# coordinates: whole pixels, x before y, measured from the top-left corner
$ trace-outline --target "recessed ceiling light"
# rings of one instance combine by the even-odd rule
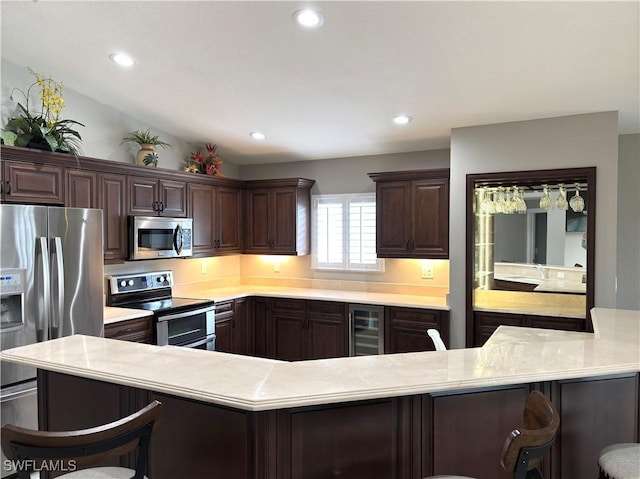
[[[255,140],[261,140],[259,141],[266,139],[266,135],[263,133],[259,131],[253,131],[248,134]]]
[[[293,17],[294,21],[300,25],[309,28],[315,28],[321,26],[324,22],[324,17],[319,13],[313,10],[309,9],[302,9],[294,12]]]
[[[395,116],[391,119],[395,124],[402,125],[406,124],[412,121],[412,117],[408,115],[401,114]]]
[[[121,66],[126,67],[130,67],[137,63],[134,58],[124,53],[113,53],[108,57],[115,63]]]

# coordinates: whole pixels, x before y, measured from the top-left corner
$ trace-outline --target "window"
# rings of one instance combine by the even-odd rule
[[[383,262],[376,257],[376,209],[375,194],[365,194],[316,195],[312,199],[312,263],[314,269],[328,269],[362,271],[383,271]]]

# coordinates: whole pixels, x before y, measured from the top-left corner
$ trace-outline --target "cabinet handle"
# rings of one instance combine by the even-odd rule
[[[163,212],[164,210],[164,203],[162,202],[160,202],[160,211]]]
[[[6,194],[10,196],[12,188],[11,181],[7,181],[6,184]]]
[[[407,240],[406,245],[406,249],[409,250],[411,249],[410,244],[411,244],[410,240]]]
[[[153,206],[153,210],[157,212],[159,211],[159,203],[158,201],[154,201]]]
[[[235,328],[236,325],[235,320],[234,318],[231,322],[231,327],[234,328]]]

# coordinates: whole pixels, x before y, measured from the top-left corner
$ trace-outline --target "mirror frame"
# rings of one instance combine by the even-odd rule
[[[595,280],[596,196],[596,167],[534,170],[477,174],[468,174],[466,178],[466,267],[465,290],[466,324],[465,337],[466,347],[473,347],[474,330],[473,313],[473,302],[474,246],[473,242],[475,222],[474,214],[475,188],[485,186],[527,186],[564,183],[569,186],[577,182],[586,183],[588,192],[586,208],[587,212],[587,272],[585,326],[586,332],[593,332],[590,311],[594,305]]]

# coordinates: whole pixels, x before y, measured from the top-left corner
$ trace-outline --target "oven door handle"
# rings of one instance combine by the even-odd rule
[[[216,335],[212,335],[192,343],[180,345],[180,347],[193,348],[195,348],[202,345],[210,343],[215,341],[216,337]]]
[[[205,313],[211,312],[215,310],[215,306],[210,306],[195,310],[185,311],[181,313],[172,314],[166,315],[162,315],[157,318],[158,323],[159,322],[177,319],[181,319]]]
[[[182,225],[178,224],[175,229],[174,232],[173,240],[174,244],[174,248],[177,254],[180,255],[182,251],[183,247],[184,237]]]

